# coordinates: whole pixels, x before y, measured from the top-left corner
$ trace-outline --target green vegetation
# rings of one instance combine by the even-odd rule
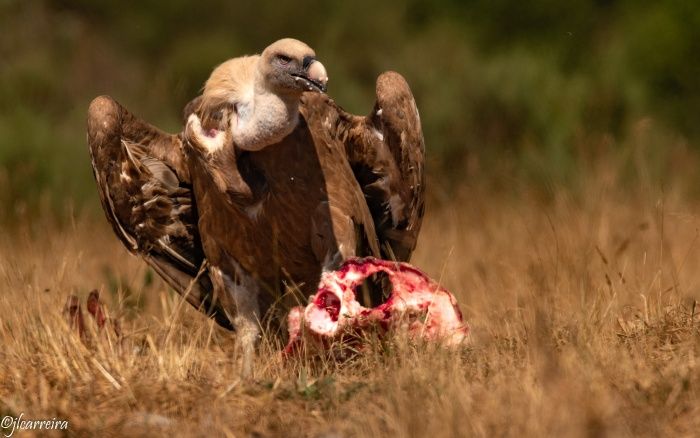
[[[488,175],[509,175],[539,184],[576,184],[582,167],[612,153],[630,154],[639,147],[639,126],[645,126],[645,151],[661,179],[674,166],[666,161],[668,151],[699,144],[700,124],[695,122],[700,105],[700,4],[681,0],[647,1],[555,1],[509,2],[504,0],[379,2],[366,0],[333,4],[318,0],[300,0],[282,5],[277,2],[240,4],[216,0],[162,2],[151,0],[129,4],[110,0],[38,1],[0,0],[0,173],[0,202],[9,208],[0,215],[6,217],[71,198],[79,206],[96,203],[84,138],[84,114],[90,99],[99,94],[111,94],[136,113],[168,130],[179,130],[181,107],[195,95],[214,65],[230,57],[259,51],[278,37],[294,36],[311,44],[330,71],[330,93],[345,109],[365,114],[372,106],[374,78],[383,70],[394,69],[405,75],[414,90],[421,112],[433,176],[442,168],[452,182]]]

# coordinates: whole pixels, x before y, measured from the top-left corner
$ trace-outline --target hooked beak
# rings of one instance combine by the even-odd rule
[[[298,82],[302,82],[308,91],[326,92],[328,79],[327,73],[325,68],[321,62],[317,61],[314,57],[308,56],[303,58],[303,70],[298,74],[292,74]]]

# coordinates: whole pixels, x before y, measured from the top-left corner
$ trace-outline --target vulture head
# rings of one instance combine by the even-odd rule
[[[207,129],[222,129],[221,112],[223,108],[230,107],[233,111],[230,127],[233,141],[240,150],[255,151],[276,143],[293,131],[297,124],[300,98],[303,92],[308,91],[321,93],[325,92],[328,78],[325,66],[315,59],[315,52],[306,44],[295,39],[287,38],[275,42],[266,48],[261,55],[247,56],[231,59],[216,67],[205,84],[198,112],[203,119],[201,125]],[[212,148],[206,148],[210,153]]]
[[[315,57],[315,52],[306,44],[298,40],[290,38],[286,38],[277,41],[266,48],[262,53],[259,62],[257,74],[269,90],[281,94],[293,94],[300,95],[305,91],[325,92],[328,79],[325,67]]]

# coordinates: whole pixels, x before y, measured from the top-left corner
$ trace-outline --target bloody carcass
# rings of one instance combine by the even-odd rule
[[[306,341],[313,342],[315,346],[327,347],[335,340],[349,333],[356,335],[369,328],[375,328],[380,335],[404,331],[410,339],[422,339],[440,342],[444,345],[455,346],[465,342],[470,329],[464,321],[454,296],[418,269],[407,263],[388,261],[369,257],[348,259],[338,270],[323,273],[317,293],[310,298],[310,303],[305,307],[299,306],[292,309],[288,316],[289,341],[285,349],[286,355],[295,352]],[[367,278],[380,272],[385,274],[386,280],[391,284],[389,297],[384,303],[372,308],[363,307],[357,299],[357,290]]]

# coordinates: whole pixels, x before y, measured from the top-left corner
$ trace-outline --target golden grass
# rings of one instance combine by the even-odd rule
[[[158,280],[151,283],[144,264],[124,251],[103,220],[78,219],[72,226],[59,228],[45,218],[0,236],[0,416],[24,414],[24,418],[68,418],[70,435],[101,435],[348,436],[628,436],[694,436],[700,428],[700,370],[695,362],[700,349],[700,268],[698,205],[678,191],[615,191],[614,180],[598,173],[581,196],[560,190],[546,203],[525,191],[520,195],[496,195],[478,188],[466,188],[445,200],[432,199],[414,263],[445,284],[457,297],[473,332],[472,345],[460,351],[447,352],[397,341],[342,363],[306,358],[282,361],[272,340],[265,340],[256,363],[256,383],[239,383],[232,336],[184,305]],[[100,288],[112,314],[120,314],[125,335],[123,342],[104,335],[85,346],[67,326],[60,313],[67,296],[73,292],[84,299],[91,288]]]

